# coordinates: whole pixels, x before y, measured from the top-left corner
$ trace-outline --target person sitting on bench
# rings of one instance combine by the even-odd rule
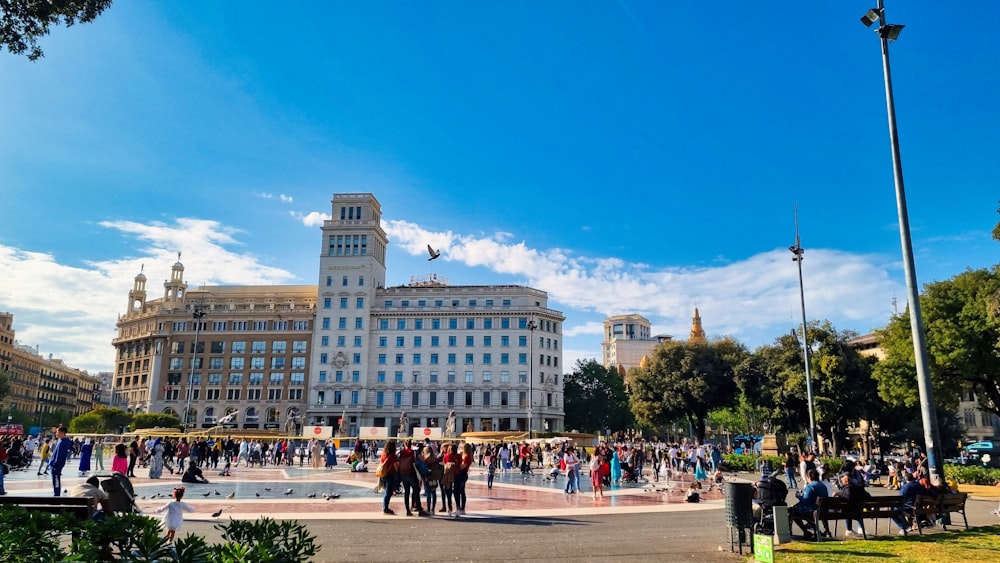
[[[106,514],[110,514],[114,512],[109,495],[100,488],[100,479],[96,476],[91,476],[84,482],[71,488],[68,496],[77,497],[91,498],[95,499],[100,507],[91,518],[96,521],[103,521]]]
[[[198,468],[196,464],[192,463],[187,466],[187,468],[182,476],[181,481],[185,483],[210,483],[203,475],[202,471]]]
[[[819,532],[812,523],[814,513],[817,508],[817,498],[829,497],[829,492],[825,484],[820,481],[819,472],[815,469],[810,469],[806,471],[807,484],[801,493],[796,493],[799,502],[791,508],[790,513],[794,522],[802,529],[804,539],[808,541],[814,540]],[[830,537],[828,525],[824,520],[824,537]]]

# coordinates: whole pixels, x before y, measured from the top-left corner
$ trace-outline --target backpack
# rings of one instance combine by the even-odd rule
[[[450,487],[454,482],[456,474],[456,464],[453,462],[447,462],[443,464],[443,473],[440,482],[444,487]]]
[[[439,482],[443,479],[444,471],[441,463],[435,463],[429,470],[427,477],[427,481]]]

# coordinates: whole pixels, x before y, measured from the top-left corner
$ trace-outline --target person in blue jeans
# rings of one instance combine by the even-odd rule
[[[59,426],[56,432],[56,437],[55,444],[52,449],[49,463],[49,467],[52,477],[52,483],[54,492],[54,496],[59,497],[62,491],[61,478],[62,471],[70,456],[72,446],[72,442],[66,435],[68,429],[64,426]]]
[[[578,472],[579,461],[575,454],[575,451],[573,447],[569,447],[563,455],[563,459],[566,468],[567,482],[564,492],[568,494],[573,494],[577,492],[579,483]]]
[[[908,515],[912,514],[917,496],[932,496],[936,498],[937,494],[923,486],[911,473],[903,472],[903,480],[904,484],[901,488],[899,494],[904,498],[902,510],[898,513],[892,516],[892,520],[900,530],[899,534],[904,535],[909,531],[910,527],[908,520]]]
[[[813,514],[817,507],[818,498],[829,497],[829,492],[825,484],[820,481],[817,469],[809,469],[806,473],[807,484],[801,493],[795,493],[799,501],[791,510],[792,520],[802,529],[804,539],[813,540],[820,530],[813,530]],[[828,526],[824,533],[824,537],[830,537]]]
[[[798,490],[795,474],[797,469],[798,463],[791,450],[790,452],[786,452],[785,458],[783,462],[783,467],[787,482],[788,489]]]

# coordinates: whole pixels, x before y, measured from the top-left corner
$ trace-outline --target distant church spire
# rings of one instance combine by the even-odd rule
[[[692,319],[692,326],[689,338],[689,342],[705,342],[707,341],[705,333],[702,327],[702,323],[698,308],[694,308],[694,315]]]

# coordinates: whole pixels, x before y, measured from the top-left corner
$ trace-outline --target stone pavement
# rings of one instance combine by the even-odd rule
[[[192,532],[218,542],[221,536],[215,524],[229,520],[265,517],[299,520],[316,537],[323,550],[313,561],[425,561],[429,559],[479,561],[530,559],[587,559],[605,561],[740,561],[740,556],[729,552],[728,532],[724,522],[724,501],[719,491],[706,491],[700,504],[684,503],[684,483],[650,483],[628,484],[605,491],[606,498],[592,499],[588,476],[582,475],[583,493],[564,494],[565,477],[547,480],[540,470],[526,478],[517,473],[497,474],[493,489],[487,489],[483,470],[475,467],[467,488],[469,498],[466,517],[406,518],[399,496],[391,500],[394,516],[381,514],[381,495],[373,492],[376,480],[373,473],[351,473],[343,466],[327,470],[285,466],[234,470],[232,477],[222,477],[212,470],[204,471],[211,484],[187,486],[186,499],[198,510],[187,516],[182,534]],[[132,480],[139,498],[138,505],[147,512],[164,503],[180,477],[167,474],[158,481],[141,476]],[[51,495],[50,480],[30,472],[11,472],[5,483],[10,494]],[[997,524],[998,518],[989,513],[998,507],[997,500],[972,500],[968,507],[970,526]],[[63,488],[68,488],[84,479],[68,471]],[[898,492],[872,486],[874,495],[892,495]],[[727,478],[750,482],[756,476],[744,474]],[[323,494],[340,494],[339,498],[325,501]],[[223,509],[221,518],[211,518],[211,512]]]

